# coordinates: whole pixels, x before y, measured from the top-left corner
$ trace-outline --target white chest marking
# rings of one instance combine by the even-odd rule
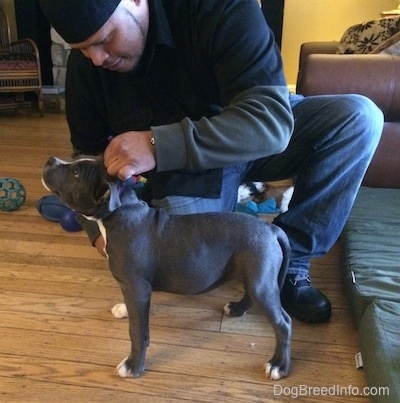
[[[97,219],[96,221],[98,225],[100,232],[104,240],[104,248],[103,250],[108,260],[109,257],[106,251],[107,241],[106,229],[101,219]]]

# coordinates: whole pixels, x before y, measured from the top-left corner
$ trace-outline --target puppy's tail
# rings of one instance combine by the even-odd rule
[[[280,270],[278,276],[278,283],[280,290],[282,290],[287,273],[289,265],[290,258],[291,252],[291,248],[289,240],[286,234],[282,229],[278,227],[279,231],[277,237],[278,242],[281,248],[282,254],[282,262]]]

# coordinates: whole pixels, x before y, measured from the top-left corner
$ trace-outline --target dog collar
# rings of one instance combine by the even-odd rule
[[[119,181],[117,187],[119,196],[123,196],[122,195],[127,186],[130,187],[132,187],[137,184],[139,180],[139,176],[135,176],[135,175],[131,177],[124,181]]]

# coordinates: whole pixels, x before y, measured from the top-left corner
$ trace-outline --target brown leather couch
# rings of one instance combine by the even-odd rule
[[[344,287],[348,302],[358,327],[359,345],[367,381],[375,395],[370,397],[373,402],[395,403],[399,401],[400,391],[400,214],[400,56],[373,54],[351,55],[335,54],[338,42],[316,42],[302,44],[300,55],[300,64],[296,92],[305,95],[352,93],[362,94],[373,100],[383,112],[385,121],[383,133],[375,155],[367,173],[341,237],[343,254],[342,263]]]
[[[299,69],[296,92],[305,95],[351,93],[366,95],[376,103],[384,113],[385,121],[383,133],[379,146],[365,178],[364,185],[374,187],[389,187],[400,188],[400,57],[380,54],[353,54],[349,55],[335,54],[339,42],[312,42],[304,43],[301,47]]]

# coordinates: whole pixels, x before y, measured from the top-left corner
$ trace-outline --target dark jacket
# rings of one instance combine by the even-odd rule
[[[66,110],[73,147],[83,153],[101,153],[107,145],[108,136],[131,130],[152,129],[155,137],[157,165],[157,172],[149,173],[153,197],[161,198],[171,194],[217,198],[220,192],[223,167],[230,166],[282,152],[288,144],[294,125],[279,50],[255,0],[149,0],[150,14],[149,34],[144,56],[139,68],[132,73],[116,73],[97,67],[79,51],[73,50],[68,61],[66,89]]]

